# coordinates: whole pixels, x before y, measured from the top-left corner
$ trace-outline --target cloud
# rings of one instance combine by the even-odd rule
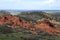
[[[24,5],[32,6],[37,5],[42,6],[48,4],[50,4],[54,2],[54,0],[45,0],[43,1],[21,1],[21,4]]]
[[[43,1],[21,1],[21,7],[22,5],[24,9],[31,8],[29,9],[34,9],[38,8],[38,9],[44,6],[47,6],[52,5],[50,4],[54,2],[54,0],[45,0]],[[18,5],[17,4],[17,6],[18,6]]]
[[[1,0],[0,2],[17,2],[22,0]]]
[[[45,1],[45,3],[53,3],[55,1],[53,0],[49,0]]]
[[[19,9],[28,10],[26,9],[33,10],[31,9],[35,10],[38,9],[36,10],[40,9],[44,9],[43,8],[45,9],[46,6],[48,8],[52,6],[51,2],[52,3],[54,3],[54,0],[50,0],[38,1],[23,1],[21,0],[19,1],[20,0],[16,1],[14,5],[13,5],[15,9]]]
[[[50,9],[50,8],[55,6],[56,3],[55,0],[46,0],[40,1],[42,0],[36,1],[29,1],[17,0],[2,0],[4,1],[0,1],[0,8],[4,9],[2,8],[7,9],[21,9],[25,10],[23,9],[28,10],[28,9],[30,10],[34,9],[32,10],[38,9],[36,10],[41,9]],[[2,4],[2,5],[1,6],[1,4]]]
[[[21,2],[25,2],[29,3],[27,2],[32,3],[32,2],[35,3],[51,3],[55,1],[53,0],[49,0],[37,1],[23,1],[21,0]]]
[[[19,6],[19,4],[22,5],[27,5],[27,7],[30,3],[30,7],[32,5],[42,5],[49,4],[54,2],[54,0],[49,0],[37,1],[29,1],[25,0],[27,1],[19,0],[2,0],[4,1],[0,1],[5,4],[9,4],[12,3],[11,6],[13,4]]]
[[[14,0],[5,0],[3,1],[12,2],[16,0]]]
[[[1,1],[0,2],[13,2],[15,0],[3,0]]]

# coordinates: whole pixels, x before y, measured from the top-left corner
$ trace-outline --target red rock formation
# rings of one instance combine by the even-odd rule
[[[36,23],[28,22],[30,21],[25,21],[18,17],[10,15],[7,16],[4,16],[0,17],[0,25],[5,25],[12,23],[12,25],[10,26],[8,25],[9,27],[16,28],[22,27],[27,28],[33,28],[33,27],[38,30],[41,31],[41,30],[46,32],[50,34],[60,35],[60,28],[57,27],[53,25],[48,21],[50,20],[44,19],[41,21]]]
[[[60,28],[56,27],[49,22],[49,20],[45,19],[42,21],[40,22],[42,23],[39,23],[35,24],[36,29],[42,30],[49,33],[50,34],[60,35]]]

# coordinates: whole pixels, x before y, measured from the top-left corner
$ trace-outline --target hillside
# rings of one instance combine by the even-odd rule
[[[54,15],[57,19],[57,21],[60,21],[60,12],[55,12],[50,14]]]
[[[10,13],[10,12],[3,10],[0,11],[0,16],[12,15]]]
[[[24,19],[30,21],[35,21],[43,18],[52,19],[56,19],[56,18],[48,13],[42,12],[43,11],[39,12],[22,12],[19,14],[17,15]]]
[[[2,17],[0,17],[0,25],[7,25],[8,27],[11,27],[12,29],[16,29],[15,31],[18,30],[18,31],[27,32],[29,33],[29,32],[33,34],[40,34],[40,31],[44,31],[50,34],[53,34],[54,35],[55,34],[55,35],[60,35],[60,29],[57,26],[54,25],[48,19],[44,18],[41,19],[41,21],[35,22],[34,23],[32,21],[24,21],[23,19],[20,18],[20,17],[17,17],[12,15],[2,16]],[[18,30],[18,29],[21,29],[21,30]],[[22,31],[22,29],[25,31]],[[19,28],[17,29],[17,28]],[[21,28],[23,28],[21,29]],[[39,30],[37,31],[37,30]],[[24,29],[25,29],[25,30]],[[26,30],[27,29],[27,30]]]
[[[36,39],[36,40],[43,39],[43,40],[46,39],[46,40],[55,40],[55,39],[58,39],[60,35],[60,28],[56,22],[59,22],[55,20],[57,18],[54,16],[45,12],[22,12],[20,14],[17,15],[11,15],[10,13],[9,15],[2,15],[2,16],[0,16],[0,30],[2,30],[0,31],[0,34],[5,34],[6,35],[7,33],[8,37],[7,38],[9,37],[9,40],[12,37],[13,38],[12,35],[14,36],[14,39],[17,38],[17,39],[19,38],[20,39],[22,38],[24,40],[26,39],[26,40],[33,40],[34,39],[35,40]],[[20,36],[22,36],[21,38]],[[54,38],[52,38],[53,36]],[[2,36],[5,37],[5,36]],[[8,36],[11,36],[11,37]],[[7,27],[5,28],[5,27]],[[20,34],[20,33],[22,33]],[[33,35],[31,36],[31,35]],[[53,20],[54,20],[54,21]],[[53,22],[52,21],[53,21]],[[60,25],[60,24],[59,25]],[[4,26],[3,26],[4,25]],[[25,36],[24,35],[25,35]],[[16,36],[16,37],[15,37]],[[19,37],[18,37],[19,36]],[[19,37],[20,37],[20,38]]]

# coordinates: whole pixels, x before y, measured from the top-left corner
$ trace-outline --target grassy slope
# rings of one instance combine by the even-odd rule
[[[60,12],[57,12],[53,13],[50,14],[54,15],[56,18],[57,16],[57,21],[60,21]]]
[[[41,12],[29,12],[31,13],[27,12],[23,12],[17,15],[19,16],[25,20],[31,21],[35,21],[40,19],[43,18],[50,18],[53,17],[48,14],[49,13]]]
[[[0,33],[0,40],[33,40],[31,39],[36,40],[60,40],[60,37],[53,36],[49,35],[51,36],[45,35],[47,36],[41,35],[34,35],[28,34],[16,33],[11,33],[13,34],[5,35],[7,34],[3,34],[1,35]]]
[[[4,10],[0,11],[0,16],[10,15],[10,12],[6,11],[2,11]]]

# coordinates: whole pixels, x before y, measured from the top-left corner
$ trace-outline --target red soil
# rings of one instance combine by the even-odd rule
[[[23,27],[28,28],[32,28],[34,26],[35,29],[41,30],[46,32],[50,34],[60,35],[60,28],[56,27],[56,26],[51,24],[49,20],[45,19],[44,19],[41,21],[36,23],[28,22],[30,21],[25,21],[18,17],[10,15],[6,16],[4,16],[0,17],[0,25],[6,25],[12,23],[12,26],[7,25],[9,26],[8,27],[16,28]]]

